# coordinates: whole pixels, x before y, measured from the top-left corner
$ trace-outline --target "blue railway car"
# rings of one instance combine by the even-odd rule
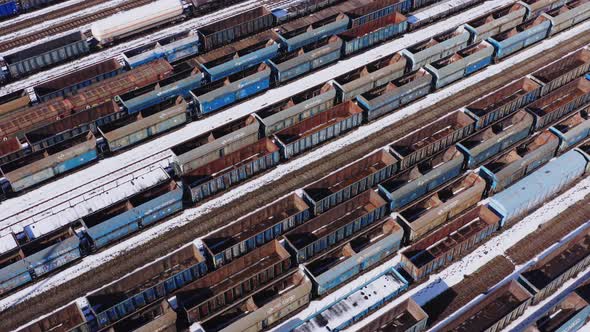
[[[480,175],[488,181],[490,188],[490,193],[498,192],[509,186],[521,178],[532,172],[555,156],[559,145],[559,138],[548,131],[544,131],[533,139],[515,148],[491,162],[484,165],[480,168]]]
[[[200,88],[191,91],[190,95],[196,106],[199,114],[207,114],[218,110],[231,104],[259,93],[270,88],[271,70],[262,63],[259,68],[254,68],[255,72],[249,75],[251,70],[228,77],[227,82],[219,81],[210,83]]]
[[[564,151],[578,143],[581,142],[590,136],[590,118],[588,112],[583,110],[561,121],[548,129],[559,138],[560,142],[559,150]]]
[[[383,222],[377,224],[353,239],[342,247],[339,247],[311,262],[306,264],[304,268],[310,276],[316,289],[316,293],[320,296],[339,286],[363,272],[368,270],[385,258],[396,252],[402,244],[404,231],[393,219],[389,218]],[[352,250],[345,253],[344,248]]]
[[[268,61],[269,66],[271,67],[276,81],[280,83],[286,82],[324,66],[330,64],[339,60],[341,56],[341,52],[343,43],[341,38],[333,37],[321,43],[315,44],[309,47],[304,47],[297,51],[288,53]]]
[[[40,183],[64,173],[83,166],[97,159],[98,155],[96,147],[96,137],[90,132],[64,141],[42,150],[37,151],[22,158],[3,165],[0,168],[1,173],[10,183],[12,190],[17,191],[32,187]]]
[[[367,121],[371,121],[381,116],[391,112],[413,101],[426,95],[431,91],[433,78],[434,77],[422,68],[416,72],[408,74],[384,85],[376,88],[356,97],[358,103],[365,111],[365,117]]]
[[[74,235],[60,242],[42,250],[30,256],[24,258],[24,261],[28,263],[29,271],[37,278],[48,273],[49,273],[82,257],[82,253],[80,249],[80,239]]]
[[[474,45],[458,52],[446,58],[434,62],[425,66],[425,69],[429,71],[434,77],[434,84],[437,89],[441,88],[458,80],[475,72],[484,68],[492,63],[494,48],[486,42]]]
[[[463,167],[464,159],[463,155],[457,151],[456,147],[451,147],[446,151],[439,153],[431,158],[418,164],[413,168],[408,170],[393,177],[389,180],[379,184],[379,191],[390,203],[390,210],[395,211],[405,206],[423,196],[443,184],[460,175]]]
[[[148,85],[121,95],[115,96],[115,100],[119,103],[128,114],[135,114],[156,105],[166,102],[166,101],[180,96],[187,97],[190,95],[190,91],[201,87],[205,81],[205,76],[200,70],[187,64],[182,64],[175,67],[175,74],[156,83]]]
[[[279,52],[279,43],[275,42],[276,37],[271,31],[267,31],[214,50],[202,55],[196,57],[194,61],[202,68],[210,82],[214,82],[220,80],[237,73],[259,65],[264,62],[277,56]]]
[[[193,245],[189,245],[169,255],[130,274],[103,288],[88,295],[87,297],[90,308],[96,318],[99,329],[106,328],[116,322],[160,300],[171,296],[182,287],[204,276],[208,271],[206,260]]]
[[[183,192],[182,187],[170,178],[165,171],[161,169],[162,175],[164,181],[135,195],[114,204],[104,209],[95,212],[82,218],[82,222],[85,228],[85,236],[93,250],[97,250],[123,238],[168,216],[182,210],[183,206],[182,201]]]
[[[467,168],[474,168],[501,152],[509,148],[518,142],[528,137],[533,127],[533,116],[522,110],[510,117],[502,120],[457,144],[457,148],[465,154]]]
[[[125,61],[130,68],[135,68],[139,66],[161,58],[165,59],[170,63],[172,63],[196,54],[199,52],[199,39],[197,34],[192,31],[185,31],[158,40],[127,51],[123,52],[123,57]]]
[[[553,160],[547,164],[516,183],[516,184],[493,196],[489,202],[489,208],[499,215],[501,219],[501,226],[515,222],[521,217],[547,200],[564,188],[571,184],[586,172],[588,161],[588,155],[578,150],[572,150]]]
[[[0,3],[0,18],[3,18],[13,16],[19,13],[20,12],[20,8],[19,3],[15,0],[8,0],[10,1],[5,1],[2,3]]]
[[[187,187],[192,201],[197,202],[237,184],[278,164],[280,160],[279,148],[268,138],[263,138],[257,142],[243,147],[233,152],[223,156],[188,172],[182,174],[183,181]]]
[[[493,45],[495,49],[495,60],[499,60],[533,44],[544,39],[548,36],[551,26],[550,20],[543,18],[523,23],[510,30],[506,31],[494,36],[488,38],[487,41]]]
[[[0,270],[0,296],[30,282],[33,280],[28,268],[28,265],[25,261],[21,260],[5,267]]]

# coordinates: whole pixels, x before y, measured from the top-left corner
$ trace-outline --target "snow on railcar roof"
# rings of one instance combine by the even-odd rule
[[[2,254],[14,249],[18,246],[12,234],[7,234],[5,235],[0,237],[0,254]]]
[[[35,237],[39,237],[61,227],[68,225],[76,220],[93,212],[99,210],[168,179],[168,174],[161,168],[156,168],[148,171],[141,170],[112,181],[63,203],[46,210],[40,214],[31,216],[18,222],[9,229],[14,233],[18,233],[26,227],[28,232],[31,232]],[[4,228],[3,232],[9,231]]]
[[[147,18],[160,16],[163,13],[167,13],[172,11],[177,12],[179,16],[183,10],[182,2],[178,0],[157,0],[146,5],[126,11],[120,12],[98,21],[94,22],[91,26],[91,30],[94,36],[97,37],[101,35],[106,31],[107,32],[114,29],[119,26],[131,26],[136,25]]]
[[[303,325],[293,331],[298,332],[332,331],[361,313],[379,303],[392,294],[397,292],[406,285],[405,281],[400,279],[394,272],[390,270],[356,290],[356,291],[335,303],[330,307]]]

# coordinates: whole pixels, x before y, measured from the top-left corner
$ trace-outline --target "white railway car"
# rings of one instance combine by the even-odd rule
[[[101,44],[107,44],[115,40],[162,24],[163,23],[182,18],[184,11],[184,6],[180,0],[158,0],[150,4],[127,11],[116,14],[92,24],[91,29],[92,36]]]
[[[419,11],[408,17],[408,22],[412,31],[422,26],[430,23],[442,17],[448,16],[458,12],[465,8],[478,4],[485,0],[449,0],[434,4],[424,9]]]

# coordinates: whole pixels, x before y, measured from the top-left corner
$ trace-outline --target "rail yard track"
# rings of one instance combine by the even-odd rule
[[[18,31],[41,23],[47,21],[51,20],[71,14],[75,13],[82,10],[105,3],[109,2],[111,0],[91,0],[78,3],[52,11],[41,16],[34,17],[0,27],[0,36],[6,35],[6,34]]]
[[[10,40],[0,42],[0,52],[7,51],[33,42],[40,39],[58,34],[90,23],[112,15],[118,12],[128,10],[145,5],[154,0],[132,0],[121,5],[106,9],[100,12],[89,14],[60,23],[42,30],[26,34]],[[88,1],[88,3],[93,3],[86,7],[87,1],[73,6],[79,7],[84,5],[84,8],[71,8],[72,12],[78,11],[90,6],[94,6],[107,1],[103,0]],[[33,19],[17,23],[16,25],[25,24],[30,27],[33,24],[38,24],[40,18],[31,18]],[[8,27],[0,29],[0,35],[12,32],[10,31],[6,32],[2,29],[11,28],[9,25]],[[55,13],[56,17],[67,15],[60,11]],[[50,18],[42,17],[42,21],[54,18],[50,13]],[[20,29],[21,27],[13,31]]]
[[[533,71],[585,45],[590,43],[590,33],[586,32],[572,38],[534,58],[529,59],[528,63],[514,65],[513,69],[504,74],[492,76],[467,92],[452,96],[416,114],[405,119],[403,123],[392,125],[362,141],[348,146],[347,153],[335,152],[295,172],[288,180],[282,178],[280,184],[272,183],[260,188],[250,194],[236,200],[229,206],[214,210],[195,219],[191,223],[173,230],[157,239],[124,253],[105,264],[100,270],[78,276],[70,282],[59,286],[44,293],[44,301],[29,299],[18,304],[0,314],[1,329],[12,329],[36,317],[39,313],[71,301],[79,296],[129,272],[182,245],[207,232],[230,222],[250,211],[260,207],[277,198],[320,178],[335,169],[345,165],[388,143],[405,135],[427,123],[464,105],[469,103],[477,98]]]

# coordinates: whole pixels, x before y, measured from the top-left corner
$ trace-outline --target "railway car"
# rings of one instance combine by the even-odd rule
[[[279,131],[274,134],[277,144],[281,150],[281,154],[284,159],[288,159],[300,154],[322,143],[361,125],[362,121],[362,110],[350,100],[323,112],[308,118],[292,126]]]
[[[210,162],[202,166],[181,174],[182,179],[186,186],[191,200],[197,202],[237,184],[262,172],[273,167],[279,163],[280,159],[279,147],[266,137],[254,143],[246,146]]]
[[[491,193],[498,192],[509,186],[521,178],[529,174],[553,158],[557,152],[559,146],[560,140],[557,136],[548,131],[543,131],[542,133],[506,153],[490,162],[481,166],[479,174],[487,180],[490,185],[489,192]]]
[[[398,160],[384,149],[379,151],[357,161],[333,173],[314,183],[303,188],[303,197],[311,204],[314,215],[318,215],[347,200],[375,187],[396,173],[398,168]]]
[[[558,151],[562,152],[575,145],[581,142],[590,136],[590,119],[587,110],[581,110],[563,120],[548,129],[554,134],[559,137],[560,143]]]
[[[209,272],[205,259],[193,244],[180,249],[160,260],[154,262],[86,296],[90,311],[95,319],[98,326],[92,330],[104,329],[125,318],[140,311],[145,311],[146,306],[158,302],[175,294],[185,286],[204,276]]]
[[[392,143],[389,148],[392,154],[400,161],[399,170],[406,170],[439,152],[443,151],[464,138],[472,135],[475,130],[475,121],[465,113],[460,111],[456,111],[431,123],[424,127]]]
[[[260,210],[238,219],[237,221],[207,236],[203,240],[207,254],[211,257],[213,266],[218,268],[247,253],[279,237],[290,230],[306,222],[311,216],[310,209],[304,200],[294,193],[284,198],[279,200],[265,207]]]
[[[298,123],[303,120],[332,108],[335,104],[336,96],[336,91],[331,84],[321,84],[310,88],[296,95],[289,97],[274,104],[267,106],[253,114],[252,118],[258,120],[260,127],[260,137],[271,137],[274,133]]]
[[[140,46],[122,53],[123,58],[128,67],[133,68],[140,66],[159,59],[164,59],[170,63],[176,62],[195,55],[199,52],[199,40],[196,31],[191,30],[187,30]]]
[[[378,221],[384,217],[387,209],[387,204],[385,200],[379,196],[376,192],[369,190],[348,200],[288,232],[284,236],[287,249],[293,253],[294,259],[297,263],[301,263],[310,259],[319,254],[328,250],[348,238],[350,238]]]
[[[8,72],[0,70],[0,81],[8,81],[9,75],[13,79],[17,79],[37,72],[48,67],[74,59],[90,52],[90,48],[82,32],[76,31],[65,35],[14,53],[3,56],[0,61],[6,65]]]
[[[207,77],[210,82],[218,81],[237,73],[259,65],[272,58],[276,57],[279,51],[279,45],[276,36],[270,31],[266,31],[208,52],[198,56],[191,60],[198,64]]]
[[[174,214],[182,209],[182,186],[171,179],[163,169],[159,169],[161,180],[157,185],[147,188],[139,194],[125,198],[110,204],[106,208],[96,211],[81,218],[84,229],[84,239],[92,250],[97,250],[136,232],[141,228],[147,227],[161,219]]]
[[[496,51],[494,57],[496,61],[499,59],[506,57],[518,51],[544,39],[548,36],[551,26],[551,22],[543,17],[531,21],[527,21],[509,30],[488,38],[487,41],[493,45],[494,45]]]
[[[234,303],[257,293],[269,284],[291,273],[291,255],[275,240],[262,246],[218,269],[207,274],[186,286],[177,293],[176,297],[180,312],[186,317],[189,323],[199,322],[204,323],[229,310]]]
[[[430,72],[434,78],[434,88],[439,89],[458,80],[486,67],[492,63],[492,58],[494,49],[487,41],[482,43],[470,46],[450,56],[426,65],[424,68]]]
[[[324,331],[328,329],[335,332],[344,330],[347,327],[358,321],[373,311],[397,296],[408,288],[408,283],[395,267],[391,267],[369,280],[358,288],[354,289],[345,296],[333,302],[328,306],[308,317],[303,321],[294,323],[289,326],[289,329],[295,332],[309,332]]]
[[[541,85],[540,95],[544,96],[561,87],[582,76],[590,70],[590,51],[587,49],[582,49],[563,58],[558,61],[539,70],[530,75],[530,78]]]
[[[406,207],[392,215],[404,229],[405,236],[408,241],[413,242],[422,237],[429,232],[478,203],[483,198],[486,185],[485,180],[474,173],[470,173],[464,177],[438,190],[434,193]]]
[[[171,107],[158,112],[156,111],[151,112],[147,110],[126,116],[98,127],[100,133],[106,146],[102,150],[112,153],[129,147],[152,137],[163,133],[184,124],[188,121],[188,106],[185,101],[181,101],[180,103]]]
[[[2,1],[0,4],[0,19],[6,18],[8,17],[17,15],[20,11],[20,7],[18,1],[14,0],[5,0],[7,1]]]
[[[416,281],[426,278],[437,270],[446,266],[467,252],[492,235],[499,227],[500,218],[485,206],[479,206],[470,210],[463,214],[452,219],[433,232],[420,239],[409,247],[402,253],[401,258],[403,269]]]
[[[489,207],[501,217],[501,225],[511,224],[515,222],[527,212],[541,204],[555,194],[575,181],[586,172],[588,161],[588,154],[579,150],[574,150],[568,152],[553,160],[511,186],[490,198]]]
[[[37,85],[32,87],[38,100],[44,102],[57,97],[66,97],[74,94],[80,89],[111,77],[118,75],[126,70],[119,62],[114,59],[108,59],[93,65],[84,67],[72,73],[64,75]]]
[[[467,331],[478,330],[501,330],[514,320],[523,314],[526,309],[531,305],[532,296],[529,291],[514,280],[510,280],[501,286],[490,292],[469,305],[461,314],[454,317],[440,328],[447,331],[454,330],[463,330]],[[481,316],[482,311],[487,314]]]
[[[441,185],[458,176],[463,168],[464,156],[453,146],[448,149],[439,153],[407,170],[399,173],[383,183],[379,184],[379,192],[388,200],[391,211],[395,211],[405,206]]]
[[[527,11],[526,7],[522,3],[517,2],[486,15],[477,18],[465,24],[465,28],[472,33],[472,43],[480,42],[485,40],[489,37],[499,34],[514,28],[524,21]]]
[[[557,303],[543,308],[540,313],[540,318],[526,326],[527,331],[536,329],[542,331],[544,330],[557,329],[557,331],[578,331],[582,329],[590,314],[590,296],[588,282],[585,282]]]
[[[312,278],[315,289],[314,293],[323,296],[328,292],[340,286],[356,276],[370,269],[387,257],[395,253],[401,246],[403,239],[403,230],[392,218],[386,218],[385,220],[374,225],[359,234],[343,245],[337,247],[305,264],[304,268],[307,274]]]
[[[132,90],[114,97],[114,100],[118,102],[124,111],[130,115],[138,113],[145,110],[149,111],[155,108],[162,108],[163,105],[167,106],[171,103],[183,103],[182,98],[188,99],[191,90],[197,89],[203,85],[204,79],[204,75],[200,70],[189,65],[179,65],[174,68],[174,74],[171,76],[137,89]]]
[[[63,329],[64,331],[79,330],[88,330],[89,326],[87,318],[78,304],[74,302],[29,325],[17,330],[19,332],[29,332],[48,331],[54,329]]]
[[[418,71],[407,74],[382,86],[375,88],[356,97],[359,106],[366,111],[364,117],[367,121],[371,121],[426,95],[431,91],[433,78],[425,69],[419,69]]]
[[[102,20],[93,23],[90,28],[93,38],[102,44],[109,44],[116,40],[144,30],[152,28],[167,22],[173,21],[178,19],[183,15],[184,11],[182,2],[178,0],[158,0],[146,6],[140,7],[119,13]]]
[[[552,26],[549,35],[552,36],[555,34],[570,28],[574,25],[589,18],[590,16],[590,4],[584,1],[569,1],[561,7],[550,10],[540,14],[551,21]]]
[[[392,329],[399,329],[400,331],[415,332],[421,332],[427,330],[428,315],[411,297],[383,313],[363,326],[358,327],[360,332],[384,332],[389,331]],[[366,323],[363,320],[360,324]]]
[[[112,101],[78,112],[42,127],[28,132],[24,135],[29,148],[31,149],[31,153],[43,150],[70,139],[91,133],[95,136],[99,136],[99,127],[115,121],[124,115],[113,101]],[[97,142],[98,153],[101,154],[100,143]],[[0,163],[3,165],[8,161]]]
[[[476,120],[476,129],[482,129],[515,112],[524,106],[539,98],[541,90],[541,85],[528,78],[524,77],[500,89],[481,99],[470,104],[465,108],[465,112],[471,116]]]
[[[470,34],[465,28],[461,27],[454,30],[449,31],[416,44],[401,51],[402,54],[408,59],[410,71],[415,71],[426,65],[449,56],[460,50],[464,49],[469,44]]]
[[[558,248],[536,261],[534,265],[530,266],[520,273],[518,280],[532,295],[532,305],[537,304],[559,289],[567,280],[575,276],[586,268],[590,263],[590,249],[587,244],[590,239],[590,230],[586,229],[567,241],[560,241]]]
[[[577,79],[526,106],[526,108],[534,117],[535,122],[534,126],[536,130],[547,127],[559,119],[581,107],[590,101],[590,82],[587,78],[581,77]]]
[[[534,124],[533,116],[522,110],[509,117],[499,121],[460,142],[456,147],[464,153],[468,168],[475,168],[492,157],[505,150],[529,136]]]
[[[394,55],[386,57],[366,65],[362,67],[347,73],[334,79],[332,83],[338,91],[342,102],[353,99],[358,96],[375,88],[386,84],[399,78],[404,75],[407,61],[405,57],[396,52]]]
[[[312,284],[308,277],[303,273],[299,271],[279,282],[273,284],[266,289],[264,293],[257,296],[252,296],[243,301],[240,305],[235,306],[230,314],[233,318],[231,321],[223,317],[206,323],[198,327],[205,331],[236,332],[256,332],[261,331],[287,317],[291,314],[305,307],[310,301],[312,297]]]
[[[543,13],[554,9],[559,8],[566,4],[569,0],[522,0],[518,2],[527,9],[527,13],[526,20],[529,20],[539,16]]]
[[[416,30],[441,18],[450,16],[467,8],[483,2],[482,0],[445,0],[441,1],[435,0],[414,0],[412,8],[417,11],[408,17],[409,29],[412,30]],[[427,8],[420,9],[424,7]]]

